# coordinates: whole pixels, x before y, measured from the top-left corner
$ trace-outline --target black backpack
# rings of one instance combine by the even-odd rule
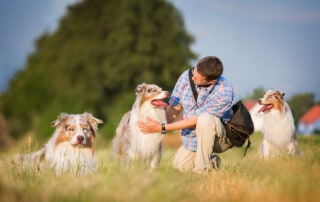
[[[249,112],[240,99],[237,103],[232,106],[232,109],[233,113],[232,117],[227,124],[225,124],[226,131],[226,135],[233,145],[230,148],[234,146],[238,147],[242,147],[244,143],[248,140],[248,142],[245,151],[244,156],[246,155],[247,151],[251,144],[250,137],[254,131],[254,127],[251,116]],[[192,74],[193,68],[189,68],[189,78],[191,87],[195,100],[197,100],[198,95],[195,89],[195,86],[191,78],[192,78]]]
[[[225,123],[226,134],[227,136],[234,146],[239,147],[243,146],[243,145],[248,139],[248,143],[244,154],[245,157],[248,148],[250,147],[251,143],[250,139],[250,135],[252,135],[254,131],[254,127],[251,116],[249,112],[240,99],[237,103],[232,106],[232,109],[233,113],[232,117],[226,125]]]

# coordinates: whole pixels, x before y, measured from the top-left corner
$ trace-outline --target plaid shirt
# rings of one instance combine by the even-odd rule
[[[188,73],[189,70],[185,70],[179,78],[169,99],[169,105],[172,106],[181,105],[183,108],[183,115],[184,119],[190,118],[196,115],[198,116],[205,112],[214,115],[218,117],[225,123],[227,123],[231,117],[232,113],[232,107],[234,95],[232,85],[222,76],[220,76],[216,83],[208,87],[196,87],[198,94],[197,104],[194,99],[190,84]],[[191,128],[183,129],[181,134],[182,136],[182,142],[185,148],[191,151],[196,151],[197,145],[195,130],[195,126]]]

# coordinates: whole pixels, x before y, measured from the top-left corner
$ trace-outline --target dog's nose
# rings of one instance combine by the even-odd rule
[[[84,137],[82,136],[77,136],[77,139],[79,143],[82,143],[84,141]]]

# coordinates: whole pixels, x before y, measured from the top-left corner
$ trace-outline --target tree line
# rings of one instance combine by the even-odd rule
[[[143,82],[155,83],[166,89],[172,89],[175,81],[181,72],[197,56],[189,49],[194,40],[193,36],[186,31],[182,17],[178,10],[169,2],[165,0],[124,0],[120,1],[104,0],[84,0],[68,7],[66,14],[61,18],[57,30],[52,33],[44,33],[35,41],[35,50],[28,58],[25,66],[10,82],[8,91],[1,96],[1,109],[8,122],[10,135],[15,138],[19,138],[29,131],[33,132],[38,136],[45,138],[52,132],[50,122],[56,119],[60,112],[76,113],[89,112],[104,120],[103,133],[112,137],[114,128],[124,111],[128,110],[131,106],[136,85]]]
[[[53,130],[50,126],[50,122],[56,119],[61,112],[76,113],[89,112],[104,120],[104,124],[101,130],[104,137],[109,138],[113,136],[115,128],[124,112],[130,109],[135,97],[134,89],[140,82],[155,83],[167,90],[173,89],[175,82],[180,74],[198,56],[189,49],[194,40],[193,36],[186,31],[182,16],[176,8],[169,2],[165,0],[124,0],[120,1],[104,0],[84,0],[70,6],[66,13],[60,20],[57,30],[51,33],[43,33],[35,42],[35,50],[28,58],[24,67],[10,82],[8,91],[0,95],[0,126],[5,121],[7,127],[2,127],[0,133],[8,133],[13,138],[18,139],[30,131],[41,139],[47,139],[51,134]],[[314,102],[314,95],[308,94],[290,98],[290,103],[296,121]],[[264,94],[264,89],[258,88],[245,99],[254,98]]]

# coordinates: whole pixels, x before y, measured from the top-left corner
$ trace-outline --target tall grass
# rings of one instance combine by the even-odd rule
[[[298,141],[304,155],[298,157],[284,156],[270,160],[261,160],[257,150],[262,138],[261,134],[253,134],[252,139],[252,145],[248,152],[247,156],[243,158],[244,148],[233,148],[220,155],[222,162],[220,170],[203,175],[191,173],[181,173],[173,169],[171,165],[171,160],[176,148],[164,148],[162,161],[154,172],[144,170],[142,166],[138,165],[127,167],[113,159],[109,142],[98,141],[97,150],[98,168],[96,173],[88,176],[81,177],[68,173],[58,176],[49,171],[40,173],[34,170],[25,170],[11,163],[12,153],[18,148],[1,155],[0,164],[0,201],[4,202],[9,201],[98,201],[227,201],[310,201],[320,201],[320,136],[308,137],[299,137]]]

